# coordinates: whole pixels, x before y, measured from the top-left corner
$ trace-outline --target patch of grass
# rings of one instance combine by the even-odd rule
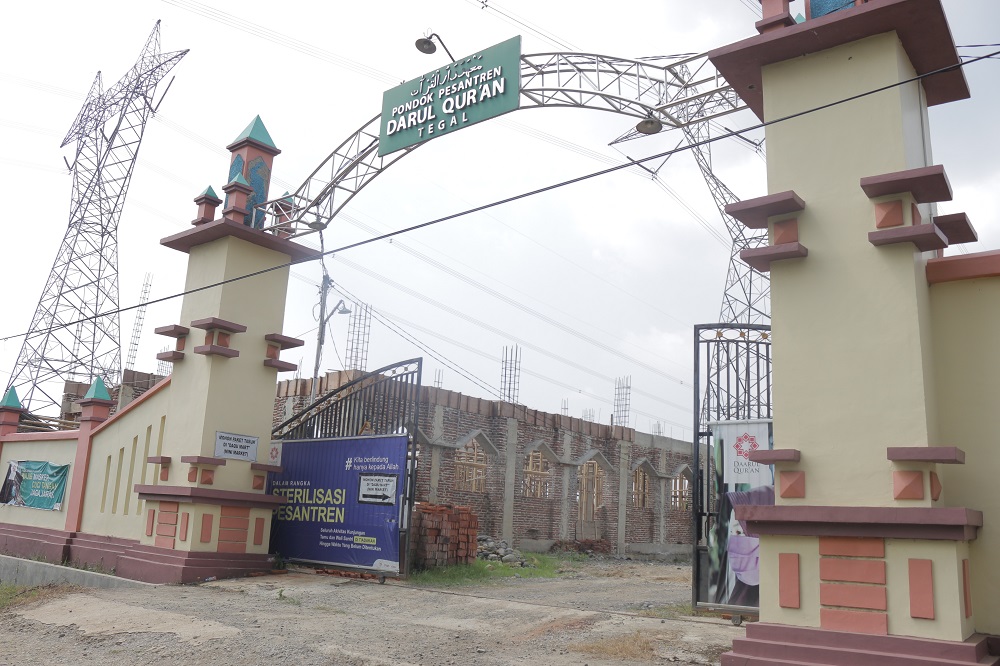
[[[566,559],[552,555],[526,553],[524,556],[530,567],[513,567],[500,562],[493,562],[485,560],[477,560],[471,564],[429,569],[412,575],[408,580],[412,585],[430,587],[450,587],[455,586],[485,584],[498,579],[518,576],[522,578],[554,578],[565,572],[568,564]]]
[[[571,646],[570,649],[599,657],[620,660],[627,660],[635,662],[647,662],[652,660],[655,655],[654,643],[648,636],[640,632],[635,632],[627,635],[605,638],[590,642]]]
[[[9,584],[0,584],[0,612],[35,602],[63,596],[72,592],[76,591],[76,587],[69,585],[26,586]]]
[[[284,592],[284,588],[278,590],[278,600],[289,603],[296,606],[300,606],[302,602],[298,599],[290,596],[285,596]]]
[[[641,616],[663,619],[675,619],[693,615],[691,604],[682,602],[668,605],[642,609],[637,614]]]

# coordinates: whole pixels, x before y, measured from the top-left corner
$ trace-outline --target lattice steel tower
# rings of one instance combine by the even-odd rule
[[[80,111],[60,147],[75,143],[74,160],[66,163],[72,174],[72,195],[68,226],[33,317],[8,386],[15,386],[25,408],[37,413],[61,405],[63,383],[67,380],[92,382],[98,376],[110,385],[119,383],[121,370],[120,339],[117,229],[147,119],[156,109],[154,98],[158,84],[188,51],[161,53],[158,20],[132,69],[106,92],[99,71]]]

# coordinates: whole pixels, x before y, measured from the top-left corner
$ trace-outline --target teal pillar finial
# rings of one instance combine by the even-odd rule
[[[102,378],[101,377],[97,377],[90,387],[83,399],[93,399],[106,400],[110,401],[111,397]]]
[[[11,409],[23,409],[14,386],[10,386],[7,390],[3,397],[2,401],[0,401],[0,409],[4,408]]]

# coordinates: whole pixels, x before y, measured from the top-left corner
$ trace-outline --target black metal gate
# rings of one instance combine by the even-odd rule
[[[351,438],[369,435],[407,435],[407,468],[405,478],[405,508],[400,524],[401,571],[404,576],[409,574],[410,566],[409,550],[410,518],[415,497],[417,467],[416,440],[419,412],[422,369],[422,358],[414,358],[377,369],[329,392],[272,430],[272,440],[305,440]]]

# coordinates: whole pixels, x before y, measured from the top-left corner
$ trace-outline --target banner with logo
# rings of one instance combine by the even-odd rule
[[[362,569],[395,574],[400,570],[400,527],[405,509],[405,480],[408,436],[380,436],[343,439],[288,441],[282,442],[280,456],[283,472],[272,474],[268,492],[286,497],[287,503],[275,510],[271,543],[274,551],[286,559]]]
[[[752,462],[749,458],[753,451],[772,448],[770,421],[727,421],[710,424],[714,443],[714,484],[716,512],[714,524],[709,532],[709,601],[718,604],[746,607],[759,607],[759,540],[746,534],[745,525],[735,519],[735,507],[739,505],[774,505],[773,467]]]
[[[11,461],[9,465],[3,484],[0,488],[0,504],[33,508],[45,510],[61,510],[70,465],[56,465],[47,462],[31,461]]]

